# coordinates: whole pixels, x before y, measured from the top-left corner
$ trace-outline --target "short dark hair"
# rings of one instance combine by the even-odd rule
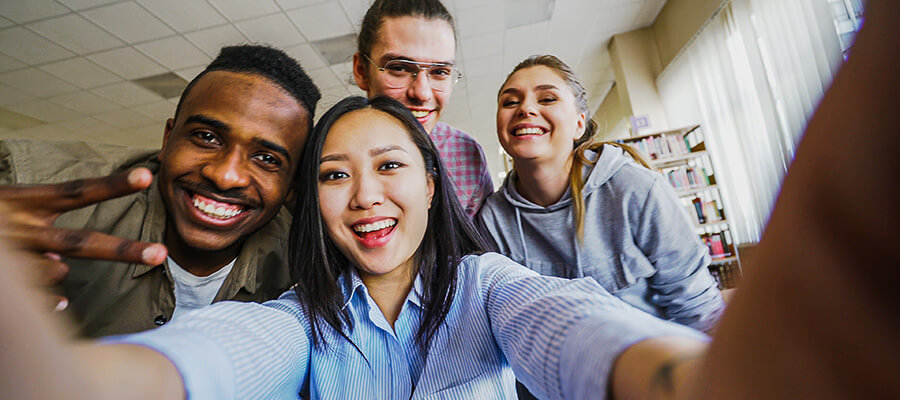
[[[452,16],[439,0],[375,0],[366,13],[362,21],[358,38],[358,46],[357,51],[368,56],[378,37],[378,32],[382,25],[384,18],[408,16],[442,20],[447,21],[456,36],[455,26]]]
[[[222,48],[219,54],[206,68],[190,81],[181,95],[175,114],[176,118],[184,100],[196,83],[206,74],[213,71],[223,71],[254,74],[264,77],[276,84],[303,105],[309,113],[309,129],[311,130],[316,105],[321,96],[319,90],[298,62],[281,50],[262,45],[236,45]]]
[[[433,336],[448,314],[456,291],[458,265],[465,255],[484,252],[486,245],[462,208],[436,148],[429,136],[407,108],[393,98],[377,97],[369,100],[364,97],[355,96],[346,98],[336,104],[320,118],[308,140],[297,180],[297,201],[294,208],[289,241],[289,263],[296,293],[309,316],[313,341],[316,347],[328,347],[325,339],[324,330],[328,325],[339,335],[348,340],[346,333],[353,329],[353,322],[343,307],[343,293],[337,282],[339,277],[354,267],[340,251],[328,235],[322,222],[318,196],[319,162],[326,137],[336,121],[352,111],[367,108],[378,110],[394,118],[405,127],[411,139],[423,156],[426,172],[432,176],[435,189],[428,215],[426,232],[413,259],[417,275],[422,278],[424,312],[416,337],[418,345],[425,352]]]

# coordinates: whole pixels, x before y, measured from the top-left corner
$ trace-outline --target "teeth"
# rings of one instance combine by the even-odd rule
[[[521,128],[514,131],[514,135],[518,136],[525,135],[538,135],[543,134],[543,130],[541,128],[533,127],[529,127],[527,128]]]
[[[355,231],[361,233],[371,232],[387,228],[395,225],[396,221],[392,219],[386,219],[374,223],[368,224],[357,225],[352,228]]]
[[[415,118],[420,118],[424,117],[428,115],[429,111],[421,110],[410,110],[412,114]]]
[[[193,201],[194,207],[202,211],[206,214],[220,219],[225,219],[233,217],[243,212],[243,210],[237,209],[228,209],[222,206],[217,207],[211,204],[205,202],[196,198]]]

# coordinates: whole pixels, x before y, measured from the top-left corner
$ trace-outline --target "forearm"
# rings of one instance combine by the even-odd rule
[[[664,400],[689,399],[695,379],[708,345],[704,342],[678,337],[658,337],[642,341],[631,346],[618,357],[612,372],[610,391],[611,399],[643,399]]]

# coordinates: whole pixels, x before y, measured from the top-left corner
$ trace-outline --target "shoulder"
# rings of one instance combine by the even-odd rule
[[[76,179],[107,175],[140,166],[148,167],[155,172],[158,165],[155,160],[158,150],[144,149],[113,145],[82,142],[67,142],[20,140],[5,140],[0,143],[0,156],[5,164],[15,175],[16,183],[53,183]]]
[[[461,261],[459,270],[461,275],[460,284],[477,284],[483,288],[489,289],[499,283],[521,277],[538,276],[537,273],[521,265],[501,254],[493,252],[488,252],[478,255],[468,255]]]
[[[476,149],[481,153],[481,146],[475,139],[465,132],[442,122],[439,122],[435,127],[432,135],[437,140],[454,143],[461,146]]]

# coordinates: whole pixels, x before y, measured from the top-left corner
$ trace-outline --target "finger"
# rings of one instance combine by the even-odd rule
[[[69,273],[69,268],[67,264],[59,260],[55,260],[48,258],[43,258],[34,262],[34,268],[37,275],[36,279],[38,284],[44,286],[49,286],[60,282]]]
[[[139,191],[149,186],[152,181],[152,175],[147,168],[138,168],[133,170],[103,177],[70,181],[57,184],[25,186],[18,185],[12,186],[0,186],[0,200],[14,204],[18,207],[38,208],[52,212],[63,212],[83,207],[106,200],[123,196]]]
[[[117,261],[150,265],[157,265],[163,262],[168,254],[165,246],[157,243],[148,243],[122,238],[88,230],[73,230],[51,227],[22,226],[18,229],[6,233],[10,238],[15,239],[25,247],[34,251],[55,253],[68,257]]]

